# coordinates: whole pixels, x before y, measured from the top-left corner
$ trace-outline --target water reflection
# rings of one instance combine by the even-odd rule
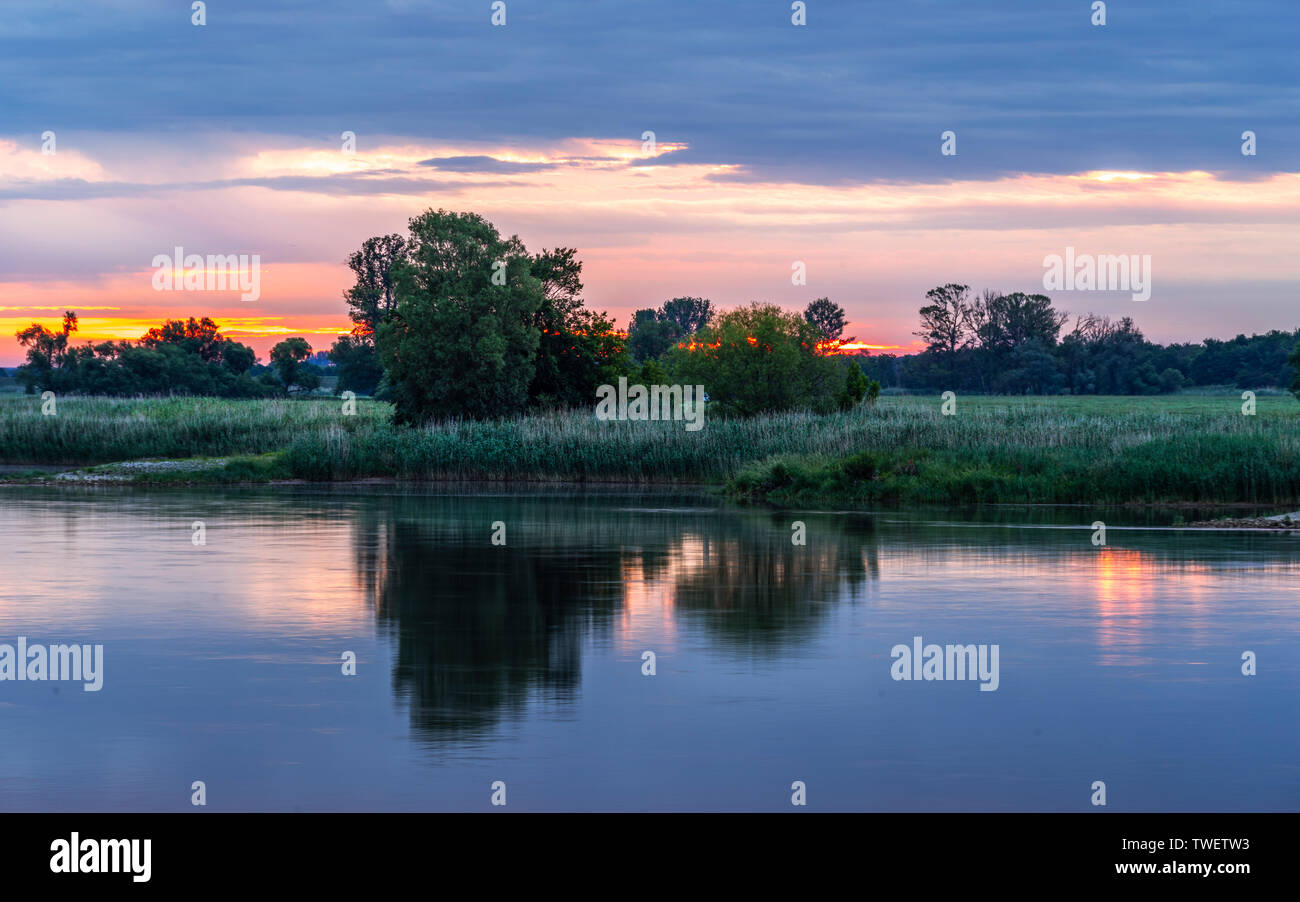
[[[381,538],[385,562],[378,589],[376,611],[380,623],[395,640],[394,690],[410,703],[413,721],[419,729],[438,735],[480,731],[502,715],[519,712],[530,691],[540,692],[563,700],[579,686],[583,643],[591,634],[608,635],[611,619],[622,603],[620,554],[606,550],[545,548],[525,545],[502,548],[488,546],[485,539],[471,545],[430,524],[398,520],[387,522]]]
[[[778,655],[789,645],[805,642],[817,631],[829,606],[858,597],[865,583],[879,578],[878,542],[870,515],[853,514],[840,516],[800,515],[806,544],[794,545],[793,516],[726,518],[727,527],[697,538],[694,546],[696,567],[684,568],[670,584],[679,610],[686,616],[699,618],[719,645],[743,648],[748,654]]]
[[[717,509],[642,508],[501,498],[490,502],[426,498],[398,500],[382,510],[367,508],[357,517],[357,572],[379,623],[395,644],[394,691],[410,705],[413,725],[432,737],[455,737],[483,732],[503,716],[520,713],[532,693],[563,704],[580,688],[583,644],[600,641],[636,655],[650,642],[658,655],[673,652],[679,615],[699,619],[719,646],[744,649],[747,654],[775,655],[788,645],[807,641],[820,625],[823,612],[879,573],[870,517],[816,518],[806,544],[794,544],[790,519],[757,514],[736,515]],[[491,523],[506,523],[506,545],[490,544]]]
[[[1071,809],[1081,774],[1108,774],[1130,808],[1262,809],[1300,805],[1300,781],[1294,765],[1296,685],[1300,684],[1300,544],[1289,536],[1169,531],[1145,511],[1125,530],[1126,511],[802,512],[737,511],[701,495],[427,490],[407,487],[259,490],[0,489],[0,537],[7,577],[0,585],[0,638],[105,643],[105,689],[99,693],[59,692],[29,683],[0,685],[0,807],[171,809],[197,772],[222,787],[222,803],[237,809],[480,809],[483,787],[502,773],[526,790],[511,805],[551,808],[779,808],[793,772],[818,774],[821,804],[850,809]],[[888,648],[920,634],[928,641],[1001,644],[1000,689],[890,681]],[[341,651],[357,651],[358,676],[340,677]],[[1243,649],[1259,654],[1259,676],[1239,674]],[[640,676],[642,651],[659,655],[656,680]],[[1092,546],[1090,522],[1108,522],[1108,546]],[[191,544],[193,521],[206,523],[207,545]],[[491,544],[494,522],[505,523],[507,544]],[[807,544],[791,542],[800,521]]]

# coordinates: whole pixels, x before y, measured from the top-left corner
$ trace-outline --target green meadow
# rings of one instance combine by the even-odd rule
[[[202,398],[127,399],[59,397],[55,415],[43,415],[39,396],[0,395],[0,459],[11,480],[58,479],[23,471],[23,466],[78,471],[74,478],[105,477],[141,482],[345,481],[372,478],[407,480],[506,480],[689,484],[723,487],[735,500],[759,503],[1292,503],[1300,501],[1300,403],[1288,395],[1260,395],[1255,416],[1243,415],[1239,392],[1214,395],[1010,397],[958,397],[953,415],[942,415],[939,397],[893,396],[842,414],[793,413],[737,419],[709,418],[701,431],[687,432],[682,422],[597,421],[589,412],[550,413],[505,420],[444,422],[421,428],[394,426],[390,405],[361,399],[350,416],[337,399],[222,400]]]

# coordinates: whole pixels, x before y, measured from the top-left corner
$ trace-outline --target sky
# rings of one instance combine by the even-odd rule
[[[847,309],[850,336],[883,349],[912,350],[925,290],[944,283],[1049,294],[1061,310],[1133,317],[1149,338],[1166,343],[1300,326],[1295,295],[1300,269],[1300,59],[1294,51],[1299,18],[1292,0],[1114,0],[1097,26],[1090,0],[805,1],[806,25],[793,25],[791,3],[696,0],[505,0],[505,25],[493,25],[491,0],[207,2],[203,26],[186,0],[5,0],[0,18],[0,367],[22,360],[14,333],[34,320],[54,327],[65,308],[78,311],[81,339],[134,338],[166,318],[212,315],[227,334],[259,350],[294,334],[323,349],[348,329],[345,256],[369,236],[404,231],[410,218],[429,208],[479,212],[532,249],[577,247],[588,305],[625,323],[632,311],[681,295],[709,296],[720,309],[762,300],[796,310],[825,295]],[[1130,291],[1044,291],[1044,258],[1074,252],[1151,256],[1151,298],[1135,302]],[[260,296],[245,302],[238,291],[156,291],[154,261],[180,247],[186,255],[259,255]],[[1242,154],[1244,131],[1255,133],[1255,154]],[[955,135],[955,154],[943,154],[944,132]]]

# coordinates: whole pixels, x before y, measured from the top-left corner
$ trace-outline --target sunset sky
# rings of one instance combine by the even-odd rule
[[[950,280],[1007,291],[1042,291],[1043,258],[1072,246],[1081,254],[1150,254],[1154,285],[1150,301],[1134,303],[1127,292],[1052,292],[1058,308],[1132,317],[1154,341],[1188,340],[1300,326],[1295,293],[1300,270],[1300,135],[1294,31],[1277,24],[1295,10],[1283,2],[1110,2],[1107,26],[1092,26],[1087,1],[881,4],[808,0],[807,26],[792,26],[789,2],[507,0],[507,25],[492,27],[490,2],[208,2],[206,26],[193,26],[188,1],[57,3],[10,0],[0,23],[0,366],[21,361],[13,333],[34,320],[54,325],[65,308],[79,311],[82,339],[133,338],[165,318],[208,315],[261,354],[283,335],[303,335],[322,349],[349,326],[342,294],[352,280],[342,260],[368,236],[404,230],[407,220],[428,207],[478,211],[533,250],[560,245],[579,248],[588,304],[625,322],[631,311],[680,295],[705,295],[721,308],[760,299],[796,309],[825,294],[847,308],[851,334],[870,344],[911,348],[924,290]],[[151,260],[180,246],[188,253],[261,255],[261,299],[242,303],[237,292],[155,292]],[[957,133],[957,156],[939,153],[944,130]],[[1244,130],[1257,133],[1258,155],[1241,154]],[[807,264],[807,286],[791,284],[793,262]],[[342,132],[356,133],[356,154],[343,152]],[[43,153],[43,132],[54,131],[56,153]]]

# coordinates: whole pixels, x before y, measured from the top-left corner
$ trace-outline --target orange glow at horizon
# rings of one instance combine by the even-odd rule
[[[79,314],[77,331],[73,333],[72,342],[79,344],[112,341],[137,341],[152,329],[162,325],[165,321],[207,317],[213,320],[224,337],[252,344],[258,339],[268,340],[291,335],[327,337],[331,339],[353,333],[355,326],[352,322],[335,317],[301,317],[296,324],[285,317],[268,316],[258,317],[200,313],[176,315],[170,311],[153,316],[89,317],[79,315],[81,311],[115,311],[123,308],[112,306],[65,307],[61,305],[0,307],[0,335],[10,336],[35,322],[55,332],[60,329],[64,311],[69,309]],[[902,350],[902,346],[871,344],[854,340],[850,342],[829,341],[817,343],[817,352],[825,354],[853,354],[873,350]],[[677,347],[689,350],[721,347],[720,340],[705,345],[692,340],[678,343]],[[44,311],[44,316],[14,315],[11,311]],[[613,329],[608,334],[626,340],[627,330]],[[754,336],[746,336],[750,346],[758,343]],[[323,346],[312,345],[314,350],[325,350]],[[255,346],[260,352],[267,349]]]
[[[304,326],[293,326],[282,323],[279,317],[243,318],[209,315],[224,336],[272,337],[282,335],[343,335],[351,333],[352,323]],[[82,317],[78,315],[78,329],[71,336],[72,342],[137,341],[152,328],[160,326],[167,320],[187,320],[189,316],[170,316],[159,318],[116,318]],[[16,331],[34,323],[38,323],[53,331],[61,328],[62,316],[61,311],[58,317],[0,317],[0,328]]]
[[[819,342],[817,346],[818,351],[829,354],[848,354],[862,352],[868,352],[872,350],[905,350],[904,346],[894,345],[871,344],[855,340],[851,341],[836,341]]]

